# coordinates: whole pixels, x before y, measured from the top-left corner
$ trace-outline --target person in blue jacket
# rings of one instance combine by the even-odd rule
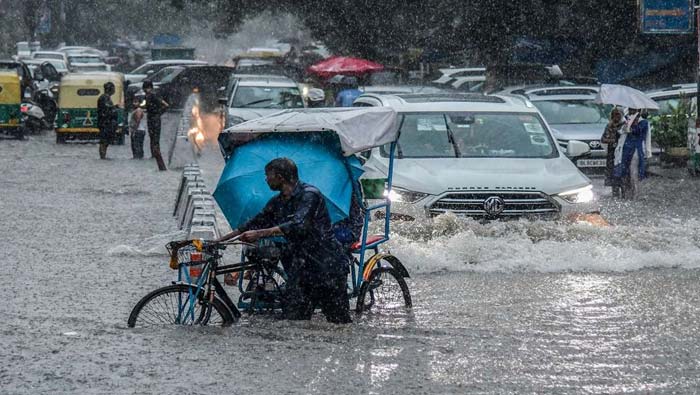
[[[343,82],[344,88],[337,95],[335,101],[335,107],[352,107],[354,100],[362,94],[362,91],[358,90],[359,86],[357,78],[353,77],[344,77]]]
[[[629,132],[623,135],[624,140],[620,158],[615,158],[616,165],[614,173],[614,184],[622,187],[622,191],[623,197],[633,198],[636,193],[636,189],[637,181],[642,180],[646,177],[646,171],[645,148],[647,134],[649,133],[649,122],[641,117],[638,109],[628,109],[628,117],[633,120],[629,127]],[[631,166],[636,162],[637,171],[632,171]]]
[[[349,312],[349,301],[347,291],[347,278],[349,271],[349,260],[333,231],[329,213],[323,196],[317,188],[299,180],[296,164],[289,158],[277,158],[268,163],[265,168],[266,180],[270,189],[280,193],[270,199],[262,211],[246,223],[218,240],[225,241],[240,235],[243,241],[254,242],[262,238],[284,236],[287,242],[286,250],[291,256],[286,257],[285,271],[287,275],[285,295],[283,310],[286,318],[300,320],[310,319],[316,306],[319,305],[327,320],[333,323],[348,323],[352,322]]]

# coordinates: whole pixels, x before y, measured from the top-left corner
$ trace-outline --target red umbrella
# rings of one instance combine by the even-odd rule
[[[349,75],[360,75],[365,73],[384,70],[384,66],[380,64],[367,60],[363,59],[348,57],[331,57],[313,65],[308,68],[308,71],[317,75],[323,78],[331,77],[338,74]]]

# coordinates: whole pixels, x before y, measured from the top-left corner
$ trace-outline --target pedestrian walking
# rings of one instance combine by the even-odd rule
[[[607,155],[606,159],[605,180],[605,186],[613,186],[613,196],[619,195],[619,186],[614,186],[613,174],[614,170],[614,166],[615,150],[617,146],[620,135],[619,132],[624,123],[624,115],[622,110],[615,106],[611,111],[608,124],[606,126],[601,138],[601,142],[606,145]]]
[[[150,142],[151,156],[156,159],[159,171],[163,171],[167,170],[161,155],[160,146],[161,122],[161,115],[169,106],[153,89],[153,84],[150,80],[143,83],[143,89],[145,93],[145,102],[147,117],[147,125]]]
[[[128,125],[131,138],[131,146],[132,154],[134,159],[142,159],[144,156],[144,149],[143,147],[146,133],[148,129],[147,122],[147,116],[140,102],[141,97],[134,97],[132,105],[132,110],[129,114],[128,119]]]
[[[106,156],[108,145],[112,143],[116,137],[118,125],[117,108],[112,101],[111,97],[115,92],[115,86],[112,82],[108,82],[103,85],[104,93],[98,98],[97,105],[97,121],[99,132],[99,153],[100,159],[106,159]]]
[[[638,109],[629,109],[628,114],[628,119],[621,129],[621,133],[615,153],[614,185],[621,187],[621,197],[628,199],[635,199],[639,191],[639,181],[643,180],[646,176],[646,162],[645,147],[647,136],[649,132],[649,122],[641,117]]]

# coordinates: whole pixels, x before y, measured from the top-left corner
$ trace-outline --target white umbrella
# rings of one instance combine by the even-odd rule
[[[639,109],[651,109],[658,110],[659,106],[655,101],[650,98],[644,93],[636,89],[624,85],[606,84],[602,84],[599,91],[594,100],[596,103],[609,104],[630,108]]]

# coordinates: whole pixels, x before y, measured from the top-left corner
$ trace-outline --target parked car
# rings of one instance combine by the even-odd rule
[[[207,65],[208,63],[204,61],[189,60],[181,59],[170,59],[166,60],[160,60],[147,62],[125,75],[125,78],[127,85],[143,81],[147,76],[152,75],[166,67],[181,65]]]
[[[447,91],[437,87],[417,85],[370,85],[366,86],[360,86],[359,90],[365,93],[383,94],[406,93],[446,93]]]
[[[606,165],[606,147],[599,141],[607,123],[611,106],[594,103],[595,97],[599,89],[597,86],[575,85],[566,86],[556,85],[540,85],[506,89],[500,93],[520,95],[531,101],[541,113],[551,128],[559,144],[565,148],[570,140],[581,141],[589,145],[591,150],[589,156],[585,158],[571,158],[579,168],[591,169],[595,168],[604,169]]]
[[[57,51],[37,51],[32,54],[32,59],[58,60],[64,62],[67,66],[68,62],[68,56],[63,52]]]
[[[103,62],[103,58],[97,55],[82,53],[75,53],[71,54],[68,54],[68,58],[69,62],[68,67],[71,72],[81,72],[104,71],[111,71],[111,67]]]
[[[98,72],[102,71],[109,72],[111,71],[111,66],[103,63],[74,63],[72,67],[72,72],[77,73],[85,73]]]
[[[547,124],[533,105],[522,97],[452,93],[448,94],[406,94],[386,95],[364,94],[354,101],[356,106],[368,105],[391,107],[401,115],[401,126],[394,165],[392,200],[392,211],[400,219],[428,218],[449,212],[460,216],[496,219],[521,217],[558,218],[572,214],[599,212],[599,206],[592,191],[591,181],[564,155],[564,151],[555,141]],[[387,177],[389,161],[387,146],[364,152],[366,176],[371,179]],[[590,150],[587,144],[571,140],[568,145],[569,155],[579,156]]]
[[[196,90],[198,91],[202,100],[202,105],[208,108],[214,108],[217,104],[218,92],[225,86],[230,76],[233,72],[233,68],[226,66],[198,65],[182,65],[166,67],[154,75],[152,81],[155,89],[165,101],[169,103],[171,108],[177,109],[182,108],[189,96]]]
[[[108,56],[108,52],[96,49],[97,48],[82,46],[65,46],[57,49],[57,51],[66,53],[67,55],[74,54],[79,54],[79,53],[96,55],[104,58]]]
[[[223,96],[218,101],[227,107],[227,116],[225,127],[267,115],[283,109],[294,108],[304,108],[305,104],[299,86],[292,80],[286,77],[277,75],[245,75],[233,74],[230,79]]]
[[[686,84],[677,84],[666,88],[653,90],[646,92],[649,97],[658,103],[660,108],[658,111],[659,114],[664,115],[670,113],[672,108],[677,106],[682,98],[690,100],[695,107],[697,91],[697,83],[688,83]]]
[[[58,59],[37,58],[33,59],[28,59],[24,61],[31,69],[36,69],[36,66],[41,64],[48,63],[56,70],[56,72],[62,75],[67,74],[69,71],[66,64],[63,60]]]
[[[438,69],[442,74],[439,78],[433,81],[433,84],[440,85],[466,91],[481,91],[486,80],[486,68],[482,67],[471,67],[469,68],[450,68]]]

